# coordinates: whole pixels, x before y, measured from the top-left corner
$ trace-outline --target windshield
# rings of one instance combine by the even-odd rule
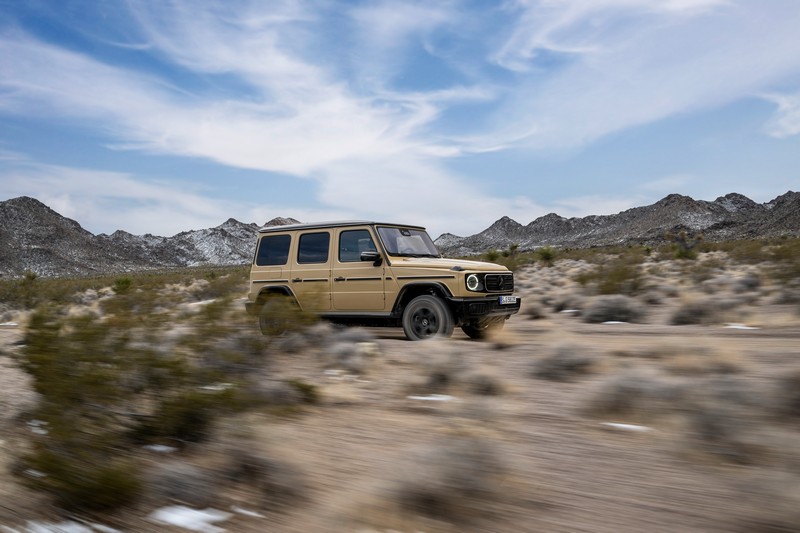
[[[386,227],[379,227],[378,232],[385,247],[388,254],[392,256],[411,257],[440,257],[439,253],[432,241],[426,232],[422,230],[406,228]]]

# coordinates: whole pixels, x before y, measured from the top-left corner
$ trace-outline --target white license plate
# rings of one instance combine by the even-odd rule
[[[499,299],[499,304],[502,305],[511,304],[515,304],[517,301],[517,297],[515,296],[500,296]]]

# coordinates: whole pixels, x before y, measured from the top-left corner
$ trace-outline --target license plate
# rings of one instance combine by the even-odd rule
[[[515,296],[500,296],[499,299],[499,305],[515,304],[517,301],[517,297]]]

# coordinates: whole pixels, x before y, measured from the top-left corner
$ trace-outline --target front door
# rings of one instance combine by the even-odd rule
[[[368,228],[361,229],[343,229],[338,231],[336,255],[333,262],[332,283],[333,307],[335,311],[383,311],[385,306],[384,287],[384,262],[379,266],[374,266],[372,261],[361,261],[361,252],[368,251],[377,251],[374,237]]]

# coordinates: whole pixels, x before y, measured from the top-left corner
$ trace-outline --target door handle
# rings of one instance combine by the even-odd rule
[[[301,282],[303,280],[300,278],[296,278],[292,279],[292,282],[297,283],[297,282]]]
[[[344,277],[338,277],[334,278],[334,281],[344,281],[347,279]]]

